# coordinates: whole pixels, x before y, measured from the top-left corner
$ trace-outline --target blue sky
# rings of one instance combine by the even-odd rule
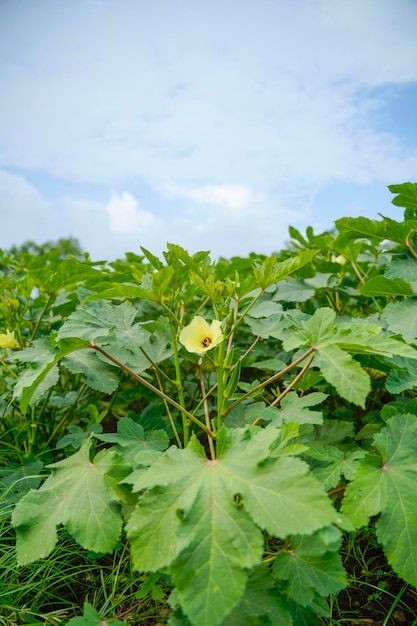
[[[310,224],[318,231],[331,228],[337,217],[363,215],[374,217],[380,212],[394,218],[402,214],[393,205],[386,185],[417,180],[417,2],[410,0],[157,0],[0,0],[0,246],[6,248],[30,239],[40,242],[74,235],[93,258],[115,258],[142,245],[159,255],[167,241],[183,245],[191,252],[208,248],[216,256],[245,255],[252,251],[269,254],[286,244],[289,224],[303,230]]]

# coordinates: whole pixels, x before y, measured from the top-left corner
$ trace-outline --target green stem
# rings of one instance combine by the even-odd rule
[[[410,243],[409,239],[411,235],[412,235],[414,231],[412,230],[407,236],[405,243],[405,246],[416,260],[417,260],[417,254],[414,249],[412,244]]]
[[[163,398],[163,400],[166,412],[172,429],[179,448],[183,448],[182,443],[178,433],[170,410],[169,405],[165,398]],[[160,379],[158,373],[158,372],[155,368],[154,370],[155,376],[157,380],[160,390],[163,391]]]
[[[163,302],[159,301],[158,303],[168,314],[174,321],[177,326],[181,326],[182,325],[180,320],[178,318],[169,307],[164,304]]]
[[[169,396],[150,383],[144,378],[122,363],[93,341],[90,343],[90,347],[96,350],[108,359],[130,375],[161,398],[166,400],[170,404],[176,408],[190,420],[199,426],[205,432],[214,438],[214,433],[209,429],[207,429],[206,425]]]
[[[31,338],[31,342],[33,341],[35,337],[41,322],[50,303],[53,294],[48,294],[48,297],[45,304],[44,305],[33,330]]]
[[[175,370],[176,374],[175,387],[176,385],[179,401],[179,405],[182,407],[180,412],[182,421],[183,433],[183,439],[184,447],[187,447],[189,440],[189,426],[186,414],[185,407],[185,402],[182,383],[181,371],[178,354],[176,334],[175,330],[171,321],[169,324],[171,336],[171,340],[173,352]]]
[[[52,432],[45,445],[45,448],[48,448],[51,442],[55,437],[57,432],[61,429],[63,424],[66,422],[68,417],[72,410],[74,410],[80,398],[86,387],[86,384],[83,384],[77,394],[73,402],[59,422],[55,427]]]
[[[142,353],[152,366],[155,372],[158,371],[170,384],[174,384],[174,383],[170,378],[151,358],[143,348],[139,346],[139,348]]]
[[[302,355],[295,361],[279,372],[272,376],[249,391],[239,398],[227,408],[224,412],[224,416],[226,416],[237,406],[244,400],[251,395],[261,389],[262,389],[282,376],[296,366],[316,350],[312,346]]]
[[[224,389],[224,366],[225,350],[226,346],[225,341],[222,341],[219,347],[217,358],[216,374],[217,382],[217,414],[216,427],[217,431],[220,429],[223,423],[223,417],[225,404]]]
[[[313,352],[305,365],[304,365],[302,369],[288,386],[271,404],[271,406],[277,406],[281,401],[294,387],[306,372],[310,366],[314,358],[315,354]]]
[[[203,398],[204,398],[203,402],[204,412],[206,425],[209,430],[211,425],[210,420],[208,404],[203,375],[203,372],[201,364],[201,358],[198,364],[198,366],[200,385],[202,393]],[[214,446],[213,438],[210,436],[208,436],[208,441],[211,459],[211,460],[215,460],[216,456]]]
[[[354,270],[361,284],[364,285],[365,283],[365,281],[360,271],[360,270],[355,261],[351,260],[351,263]]]
[[[4,369],[6,369],[14,378],[18,378],[18,374],[8,366],[6,362],[1,358],[0,359],[0,363]]]
[[[264,289],[260,288],[259,292],[252,300],[233,325],[231,329],[230,334],[233,334],[251,309],[263,294],[264,293]]]

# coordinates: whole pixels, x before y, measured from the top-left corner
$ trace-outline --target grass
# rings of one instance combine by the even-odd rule
[[[164,621],[168,611],[167,596],[170,590],[167,584],[158,574],[139,574],[132,571],[128,549],[123,543],[111,556],[97,556],[89,554],[75,543],[65,532],[61,532],[58,545],[48,558],[25,567],[19,567],[16,562],[14,535],[7,520],[3,520],[0,531],[0,626],[36,625],[40,624],[53,626],[64,625],[72,617],[82,615],[82,605],[86,601],[93,605],[103,618],[122,618],[126,624],[155,625]]]
[[[345,540],[342,552],[342,556],[348,577],[348,586],[337,595],[330,598],[331,617],[325,622],[326,626],[417,626],[417,589],[398,578],[388,564],[375,536],[374,527],[371,525],[362,531],[348,535]]]

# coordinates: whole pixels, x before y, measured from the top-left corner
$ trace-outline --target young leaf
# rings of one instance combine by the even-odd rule
[[[82,445],[80,450],[72,456],[49,466],[53,473],[37,491],[32,490],[19,501],[13,513],[12,521],[17,537],[17,555],[19,564],[23,565],[47,556],[56,544],[57,536],[57,526],[62,524],[80,545],[95,552],[107,552],[113,549],[120,535],[122,524],[121,503],[111,486],[112,477],[122,477],[130,471],[130,467],[124,464],[123,459],[112,450],[103,450],[91,462],[89,454],[91,440],[87,440]]]
[[[143,427],[130,418],[126,417],[121,419],[118,423],[117,429],[117,433],[105,434],[100,434],[95,437],[99,440],[116,444],[115,451],[120,453],[131,466],[135,468],[138,465],[150,465],[162,452],[168,448],[169,442],[168,435],[162,430],[155,430],[145,434]]]

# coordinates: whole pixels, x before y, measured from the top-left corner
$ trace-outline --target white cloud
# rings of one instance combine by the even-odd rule
[[[72,234],[100,256],[113,256],[142,245],[160,251],[166,241],[178,242],[190,249],[212,248],[216,254],[239,254],[252,249],[266,252],[285,240],[288,223],[304,224],[317,193],[338,181],[353,184],[387,183],[416,178],[417,149],[405,147],[392,129],[384,129],[380,123],[388,91],[374,88],[417,82],[416,2],[409,0],[333,0],[273,0],[245,1],[161,0],[156,3],[140,3],[135,0],[74,0],[70,3],[16,0],[4,4],[0,26],[0,79],[4,96],[0,105],[0,166],[22,168],[67,181],[66,196],[50,202],[21,177],[0,176],[0,210],[12,236],[30,232],[40,240]],[[108,200],[88,200],[67,190],[73,181],[117,190]],[[151,189],[157,206],[142,198],[135,185],[138,180]]]
[[[138,203],[131,193],[125,192],[118,194],[113,192],[109,201],[105,208],[110,219],[110,230],[116,233],[128,233],[145,229],[149,229],[155,226],[159,222],[150,212],[138,208]]]
[[[13,245],[17,245],[27,240],[44,242],[55,237],[55,232],[60,220],[53,208],[37,189],[28,183],[24,177],[0,170],[0,218],[1,222],[0,235],[0,247],[8,249]]]
[[[164,190],[168,196],[177,197],[184,197],[199,203],[230,209],[234,211],[242,210],[252,205],[260,202],[263,198],[262,194],[253,192],[251,188],[240,185],[220,184],[222,185],[205,185],[189,188],[171,182],[164,185]]]
[[[193,187],[224,180],[266,191],[277,185],[305,181],[310,185],[337,180],[379,180],[388,168],[411,169],[398,141],[373,128],[373,118],[383,102],[369,91],[374,87],[417,79],[417,46],[413,26],[417,19],[417,4],[408,0],[398,0],[394,6],[390,0],[305,0],[295,4],[282,1],[190,3],[186,0],[144,5],[135,1],[90,3],[80,0],[65,4],[42,0],[33,5],[16,0],[3,11],[0,45],[1,71],[3,90],[7,95],[0,118],[0,158],[9,165],[42,170],[63,178],[121,186],[140,176],[160,189],[166,179]],[[19,47],[13,42],[19,32]]]

